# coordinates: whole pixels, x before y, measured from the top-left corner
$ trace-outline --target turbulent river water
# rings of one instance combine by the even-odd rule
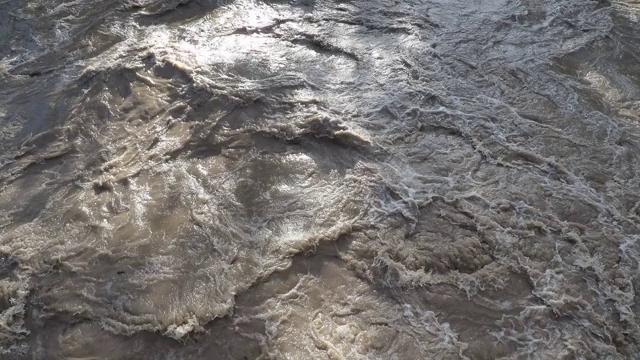
[[[173,0],[0,0],[0,359],[638,359],[640,351],[640,213],[640,3],[636,0]]]

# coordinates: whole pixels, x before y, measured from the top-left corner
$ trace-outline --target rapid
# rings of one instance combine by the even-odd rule
[[[41,0],[0,0],[0,359],[637,359],[640,353],[640,303],[635,290],[640,287],[640,2],[633,0]]]

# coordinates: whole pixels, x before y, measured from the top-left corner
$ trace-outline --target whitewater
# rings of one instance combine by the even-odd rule
[[[640,303],[635,294],[640,282],[640,2],[633,0],[74,0],[0,0],[0,359],[637,359],[640,352]]]

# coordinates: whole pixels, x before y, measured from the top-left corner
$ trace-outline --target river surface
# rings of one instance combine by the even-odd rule
[[[0,359],[637,359],[640,351],[640,209],[640,3],[635,0],[166,0],[0,0]]]

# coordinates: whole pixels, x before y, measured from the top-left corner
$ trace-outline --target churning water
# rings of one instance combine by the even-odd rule
[[[640,304],[635,291],[640,285],[640,3],[635,0],[179,0],[0,0],[0,358],[14,359],[634,359],[640,352]]]

